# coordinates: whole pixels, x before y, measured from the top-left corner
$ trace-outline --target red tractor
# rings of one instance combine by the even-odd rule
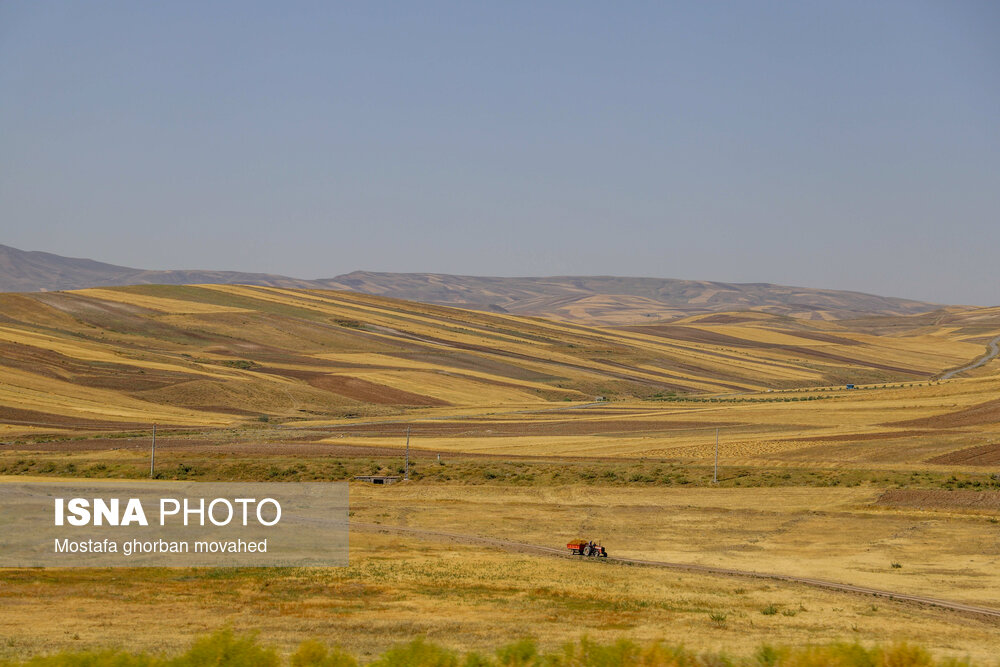
[[[582,555],[588,557],[600,557],[607,558],[607,553],[605,548],[601,545],[591,540],[581,540],[572,541],[566,545],[573,555]]]

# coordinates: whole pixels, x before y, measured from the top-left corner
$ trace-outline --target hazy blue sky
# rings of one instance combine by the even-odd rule
[[[274,272],[316,279],[358,269],[508,275],[609,274],[792,284],[857,290],[954,303],[1000,304],[1000,1],[794,2],[589,3],[373,2],[1,2],[0,7],[0,243],[148,268],[207,268]]]

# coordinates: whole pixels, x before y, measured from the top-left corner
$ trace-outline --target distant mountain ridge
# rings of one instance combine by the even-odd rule
[[[274,274],[200,270],[151,271],[41,252],[26,252],[0,244],[0,292],[52,291],[138,284],[242,284],[289,288],[345,290],[449,306],[545,317],[568,321],[608,325],[638,324],[704,313],[752,310],[807,319],[837,319],[871,315],[909,315],[940,309],[939,304],[846,291],[793,287],[763,283],[731,283],[670,279],[603,276],[487,277],[423,273],[354,272],[327,279],[308,280]]]
[[[302,280],[271,274],[200,270],[178,270],[156,271],[121,266],[80,258],[72,258],[40,251],[24,251],[0,244],[0,292],[23,292],[69,290],[102,286],[119,286],[135,284],[224,284],[237,283],[287,287],[316,288],[312,281]]]
[[[855,292],[785,286],[763,283],[731,283],[670,279],[602,276],[570,276],[505,278],[416,273],[381,273],[357,271],[323,282],[335,288],[451,306],[509,312],[521,315],[535,315],[570,321],[582,321],[612,325],[640,323],[713,312],[752,310],[809,319],[841,319],[865,314],[898,315],[918,314],[938,309],[942,305]]]

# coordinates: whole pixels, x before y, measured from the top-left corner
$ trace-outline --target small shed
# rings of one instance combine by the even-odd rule
[[[355,481],[361,481],[379,485],[386,485],[398,482],[400,478],[398,476],[378,475],[361,475],[353,477]]]

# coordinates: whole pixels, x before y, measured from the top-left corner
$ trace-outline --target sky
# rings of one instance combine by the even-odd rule
[[[6,0],[0,4],[0,244],[144,268],[242,270],[322,279],[355,270],[514,276],[613,275],[772,283],[860,291],[946,303],[999,305],[1000,297],[1000,3],[964,1],[582,2],[65,2]]]

